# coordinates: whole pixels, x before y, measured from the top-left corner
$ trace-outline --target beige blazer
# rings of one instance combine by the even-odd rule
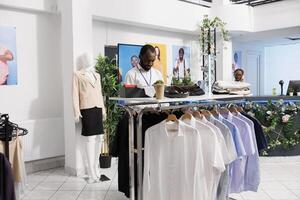
[[[14,182],[18,182],[17,183],[21,182],[24,177],[25,174],[22,173],[22,168],[24,167],[25,169],[25,166],[21,166],[24,165],[25,165],[22,154],[22,143],[18,135],[17,137],[12,139],[13,140],[9,142],[9,160],[11,164],[14,180]],[[5,152],[5,143],[4,141],[0,141],[0,152],[4,154]]]
[[[96,81],[94,82],[93,82],[85,76],[85,70],[82,70],[74,72],[73,85],[73,102],[75,118],[77,119],[77,118],[81,117],[80,109],[84,109],[93,108],[95,107],[102,108],[103,118],[104,119],[106,118],[106,114],[105,109],[102,92],[100,75],[98,73],[92,72],[95,77]]]

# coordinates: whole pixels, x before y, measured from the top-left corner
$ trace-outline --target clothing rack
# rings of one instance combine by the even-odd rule
[[[4,141],[5,143],[5,155],[9,161],[9,141],[14,137],[27,135],[28,131],[29,130],[20,127],[16,124],[9,121],[9,115],[7,114],[1,114],[0,112],[0,140]],[[15,134],[14,132],[15,130]]]
[[[148,112],[159,112],[171,110],[193,108],[197,107],[210,105],[241,104],[245,103],[244,96],[242,95],[205,95],[197,97],[183,98],[174,99],[166,98],[162,100],[157,100],[153,98],[123,98],[113,97],[109,98],[110,100],[117,101],[120,107],[121,107],[128,113],[129,117],[129,138],[128,136],[129,144],[129,177],[130,199],[133,200],[142,200],[143,198],[142,191],[143,193],[143,163],[142,159],[143,155],[142,140],[142,119],[144,114]],[[137,188],[135,188],[135,175],[134,164],[135,166],[134,156],[135,152],[137,155]],[[137,136],[136,141],[137,145],[137,149],[134,148],[134,134],[135,126],[137,129]],[[134,122],[134,118],[136,115],[136,125]],[[135,192],[137,189],[137,197]]]

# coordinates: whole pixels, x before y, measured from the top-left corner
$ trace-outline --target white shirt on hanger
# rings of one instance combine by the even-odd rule
[[[205,199],[214,199],[216,194],[215,187],[215,185],[218,185],[221,174],[225,169],[225,163],[222,152],[223,150],[219,142],[218,137],[215,131],[210,127],[204,123],[199,120],[197,120],[193,117],[192,116],[191,120],[184,120],[182,121],[186,123],[197,129],[198,132],[201,138],[202,143],[201,144],[201,149],[203,157],[205,178],[207,189],[207,194],[205,194]]]
[[[179,120],[179,123],[163,121],[147,130],[145,136],[144,169],[143,192],[143,200],[181,200],[185,199],[190,200],[206,200],[203,195],[206,193],[205,188],[206,190],[204,175],[203,156],[201,150],[201,139],[197,130]]]

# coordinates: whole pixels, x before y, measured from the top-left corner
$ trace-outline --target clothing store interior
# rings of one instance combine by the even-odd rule
[[[300,200],[300,0],[91,0],[0,0],[0,200]]]

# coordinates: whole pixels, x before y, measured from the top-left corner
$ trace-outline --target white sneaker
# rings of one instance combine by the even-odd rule
[[[90,178],[92,177],[88,178],[87,182],[89,183],[87,184],[91,184],[100,182],[101,181],[97,178]]]

